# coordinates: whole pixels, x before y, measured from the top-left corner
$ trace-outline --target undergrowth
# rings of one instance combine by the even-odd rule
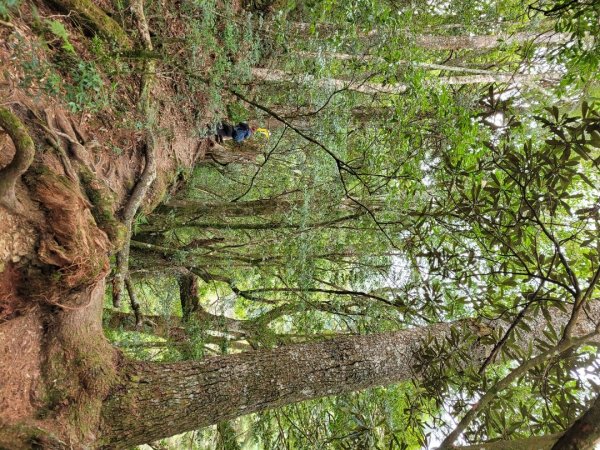
[[[211,112],[217,119],[225,113],[231,113],[229,119],[233,121],[247,120],[249,111],[239,104],[232,109],[223,110],[223,105],[230,103],[223,94],[228,87],[242,87],[251,81],[251,69],[259,63],[261,58],[261,41],[258,31],[263,23],[247,12],[241,16],[235,11],[233,5],[226,2],[223,6],[214,0],[209,0],[201,3],[186,1],[182,8],[185,14],[192,18],[188,23],[185,47],[190,52],[182,71],[190,75],[186,77],[187,89],[192,93],[204,92],[206,96],[206,104],[200,105]],[[197,123],[199,128],[204,128],[205,123]]]

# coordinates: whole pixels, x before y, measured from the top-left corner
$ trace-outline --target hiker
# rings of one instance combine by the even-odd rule
[[[237,125],[233,126],[223,121],[217,128],[215,137],[218,143],[223,143],[223,139],[233,139],[236,143],[240,143],[245,140],[251,137],[256,129],[255,127],[250,127],[247,123],[243,122],[238,123]]]

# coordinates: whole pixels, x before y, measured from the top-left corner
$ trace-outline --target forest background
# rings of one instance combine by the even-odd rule
[[[0,448],[130,448],[143,443],[155,448],[244,449],[590,448],[600,437],[598,383],[599,190],[600,139],[599,70],[600,5],[596,2],[456,0],[447,2],[376,0],[295,2],[290,0],[229,2],[211,0],[168,2],[62,0],[22,2],[0,0],[0,128],[0,245],[0,407]],[[209,129],[221,121],[245,121],[270,130],[270,139],[258,134],[241,144],[213,142]]]

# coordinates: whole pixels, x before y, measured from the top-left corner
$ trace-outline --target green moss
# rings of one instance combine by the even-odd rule
[[[22,424],[10,425],[4,424],[0,430],[0,450],[17,450],[35,448],[67,448],[67,445],[52,433],[39,427],[26,424]]]
[[[92,204],[92,214],[96,222],[101,229],[106,232],[114,246],[117,249],[121,247],[125,239],[126,233],[126,227],[114,216],[115,204],[115,196],[88,168],[82,168],[79,172],[79,176],[85,190],[87,196]]]
[[[104,11],[89,0],[54,0],[52,1],[66,11],[76,11],[80,17],[84,19],[88,27],[104,36],[108,39],[114,41],[120,47],[124,49],[131,49],[132,43],[128,35],[116,21],[107,15]]]
[[[6,197],[9,202],[14,202],[14,190],[17,179],[28,169],[32,162],[35,154],[35,146],[25,126],[16,115],[15,115],[8,109],[0,107],[0,126],[8,133],[14,144],[16,151],[12,160],[7,166],[0,170],[0,200]]]

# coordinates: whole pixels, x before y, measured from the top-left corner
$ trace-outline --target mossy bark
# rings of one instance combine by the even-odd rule
[[[132,43],[128,35],[119,24],[105,13],[101,8],[97,6],[90,0],[50,0],[51,3],[56,5],[66,12],[73,12],[82,19],[85,23],[92,31],[97,32],[106,38],[115,42],[121,49],[132,49]]]
[[[285,346],[267,351],[248,352],[212,358],[202,361],[191,361],[168,364],[156,364],[132,361],[123,367],[120,386],[103,406],[102,443],[108,448],[124,448],[224,421],[243,415],[313,398],[344,393],[364,388],[417,379],[427,367],[419,358],[423,342],[432,338],[443,341],[454,332],[458,332],[471,357],[465,364],[470,365],[483,361],[492,347],[491,343],[478,338],[489,334],[492,329],[505,324],[489,322],[489,326],[466,320],[454,324],[444,323],[397,332],[360,336],[340,337],[319,342]],[[600,306],[594,305],[590,310],[590,317],[583,318],[578,325],[580,332],[594,330],[600,313]],[[541,314],[531,324],[531,333],[520,336],[527,343],[548,325]],[[558,311],[553,317],[553,325],[558,328],[568,321],[569,315]]]
[[[157,175],[155,128],[155,111],[153,107],[152,90],[155,79],[156,64],[154,60],[145,60],[144,64],[140,96],[138,107],[145,121],[146,139],[145,166],[122,212],[123,223],[126,229],[123,245],[116,255],[116,265],[112,284],[113,306],[119,308],[125,283],[129,276],[129,257],[132,225],[134,217],[140,207]],[[143,8],[142,0],[131,0],[131,9],[145,49],[149,51],[154,50]]]
[[[80,167],[79,174],[79,178],[84,188],[86,194],[92,204],[91,212],[96,222],[101,229],[106,232],[114,248],[121,248],[125,238],[126,228],[115,216],[115,196],[100,179],[98,179],[92,171],[85,167]]]
[[[13,141],[15,148],[15,154],[11,162],[0,171],[0,201],[11,207],[16,206],[15,185],[22,174],[28,169],[32,162],[35,154],[35,146],[25,126],[18,117],[7,109],[0,107],[0,127],[6,131]]]

